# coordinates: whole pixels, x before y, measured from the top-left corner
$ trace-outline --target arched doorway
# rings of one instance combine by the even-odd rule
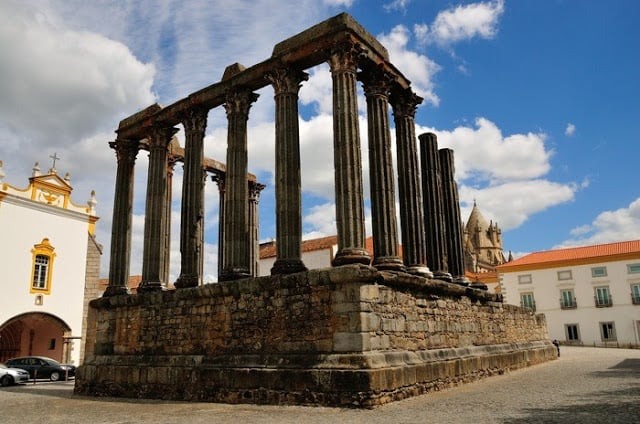
[[[45,313],[25,313],[14,317],[8,320],[0,326],[0,363],[11,358],[21,356],[46,356],[61,362],[70,362],[70,343],[71,329],[64,321],[53,315]]]

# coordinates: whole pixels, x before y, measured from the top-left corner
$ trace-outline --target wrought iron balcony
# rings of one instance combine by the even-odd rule
[[[575,298],[571,298],[573,299],[560,299],[560,303],[561,309],[576,309],[577,307],[577,302]]]
[[[521,303],[521,307],[527,310],[534,312],[536,311],[536,305],[534,300],[531,304],[526,304],[522,302]]]

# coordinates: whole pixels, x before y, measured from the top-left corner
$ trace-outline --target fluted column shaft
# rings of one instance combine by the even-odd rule
[[[366,70],[361,74],[367,106],[369,159],[372,218],[373,247],[374,253],[373,265],[377,268],[383,270],[404,270],[404,265],[398,254],[398,242],[393,169],[388,113],[388,101],[390,90],[390,81],[388,76],[378,70]]]
[[[218,268],[217,266],[218,280],[222,273],[224,245],[224,231],[225,197],[225,174],[221,173],[217,173],[212,176],[212,180],[217,183],[219,192],[219,208],[218,213],[219,217],[218,224]]]
[[[249,221],[248,212],[248,193],[247,174],[248,170],[247,143],[247,121],[251,104],[258,98],[257,94],[245,89],[239,89],[228,94],[224,106],[227,114],[228,122],[227,157],[226,191],[224,225],[223,262],[222,270],[219,280],[224,281],[250,277],[250,240],[248,228]]]
[[[259,276],[259,201],[260,193],[265,187],[265,185],[254,182],[249,182],[249,196],[248,200],[249,218],[248,226],[249,234],[249,261],[250,267],[249,271],[251,276],[255,277]]]
[[[109,283],[103,295],[105,297],[128,293],[129,268],[130,264],[132,219],[135,161],[138,150],[138,140],[117,140],[109,144],[116,152],[117,162],[111,239],[109,273]]]
[[[427,261],[434,273],[434,277],[449,280],[451,279],[447,265],[447,256],[445,240],[446,236],[442,200],[441,177],[436,134],[426,133],[419,136],[420,144],[422,175],[422,184],[424,200],[424,219]]]
[[[365,248],[365,228],[362,177],[362,169],[357,106],[356,68],[359,53],[359,49],[352,45],[344,45],[335,49],[328,62],[331,70],[333,87],[333,121],[336,219],[338,238],[338,251],[333,261],[333,266],[355,263],[370,264],[370,256]]]
[[[160,277],[160,281],[168,282],[170,271],[170,260],[171,224],[172,202],[172,184],[174,169],[176,161],[176,158],[169,154],[167,169],[167,192],[166,192],[164,209],[165,217],[165,226],[163,244],[164,259],[163,260],[163,268]]]
[[[162,281],[160,277],[163,273],[165,256],[165,235],[167,180],[168,154],[168,147],[172,136],[176,132],[176,128],[155,128],[149,138],[149,162],[145,211],[145,218],[142,275],[142,282],[138,288],[138,292],[157,290],[161,290],[166,281]]]
[[[439,149],[439,156],[440,170],[442,177],[442,185],[444,216],[445,219],[448,266],[448,270],[456,282],[465,280],[464,267],[464,257],[462,239],[462,227],[457,186],[455,179],[454,156],[453,150],[447,148]]]
[[[286,274],[308,270],[301,259],[302,230],[300,150],[298,114],[298,94],[301,82],[308,79],[307,73],[281,68],[267,76],[274,88],[275,94],[275,177],[276,203],[276,260],[271,270],[271,274]]]
[[[204,173],[203,169],[204,149],[204,139],[207,121],[207,110],[190,110],[183,122],[185,133],[185,147],[184,168],[182,192],[180,241],[181,261],[181,273],[175,284],[176,288],[194,287],[202,283],[202,277],[200,269],[200,259],[203,247],[202,230],[204,223]]]
[[[424,100],[408,89],[391,97],[396,131],[396,139],[400,216],[402,235],[403,259],[409,273],[430,277],[434,276],[427,266],[424,224],[423,218],[424,214],[415,129],[415,119],[416,107]]]

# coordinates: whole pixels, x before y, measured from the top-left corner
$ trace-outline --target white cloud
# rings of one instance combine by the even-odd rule
[[[414,91],[419,95],[424,98],[426,103],[430,103],[434,105],[439,105],[439,97],[435,94],[433,80],[434,75],[441,69],[439,65],[426,56],[407,49],[407,45],[409,41],[410,33],[408,29],[402,25],[398,25],[392,29],[389,34],[381,34],[377,38],[388,50],[391,62],[411,81]]]
[[[605,211],[601,213],[594,219],[592,223],[578,226],[571,231],[572,238],[565,241],[560,245],[555,247],[565,247],[596,244],[614,242],[627,240],[640,239],[640,198],[637,198],[626,207],[615,210]]]
[[[458,183],[462,219],[468,218],[474,199],[478,202],[487,218],[499,222],[502,229],[506,230],[516,228],[521,225],[532,215],[547,209],[573,200],[576,192],[585,184],[552,182],[544,178],[551,168],[550,159],[553,153],[545,145],[546,136],[541,133],[513,134],[505,136],[497,125],[485,118],[477,118],[474,126],[460,126],[451,130],[440,130],[417,126],[417,134],[432,132],[437,135],[439,148],[449,147],[454,150],[456,179]]]
[[[549,160],[553,152],[545,147],[546,134],[539,133],[515,134],[504,136],[496,124],[485,118],[480,117],[475,120],[475,127],[461,126],[451,130],[438,130],[421,127],[417,127],[417,133],[428,132],[433,132],[437,134],[439,147],[450,147],[455,151],[456,167],[456,177],[461,180],[472,179],[494,183],[505,181],[534,179],[544,175],[550,170]]]
[[[481,2],[464,5],[459,5],[440,12],[436,17],[433,23],[429,27],[429,32],[421,30],[415,34],[420,35],[419,41],[424,43],[431,42],[442,45],[447,45],[476,37],[487,39],[493,38],[497,32],[497,27],[499,19],[504,11],[504,0],[495,0],[493,1]]]
[[[405,11],[411,0],[394,0],[392,1],[384,4],[383,7],[386,11],[390,11],[394,10]]]
[[[569,137],[573,136],[575,134],[576,128],[574,124],[570,123],[568,123],[566,128],[565,131],[565,135]]]

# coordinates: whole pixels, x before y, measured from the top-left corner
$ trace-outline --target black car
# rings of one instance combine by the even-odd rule
[[[72,365],[61,364],[58,362],[50,358],[37,356],[32,356],[28,357],[21,357],[8,360],[5,364],[9,367],[23,369],[29,373],[30,378],[35,379],[43,379],[47,378],[53,381],[64,380],[75,376],[76,367]]]

